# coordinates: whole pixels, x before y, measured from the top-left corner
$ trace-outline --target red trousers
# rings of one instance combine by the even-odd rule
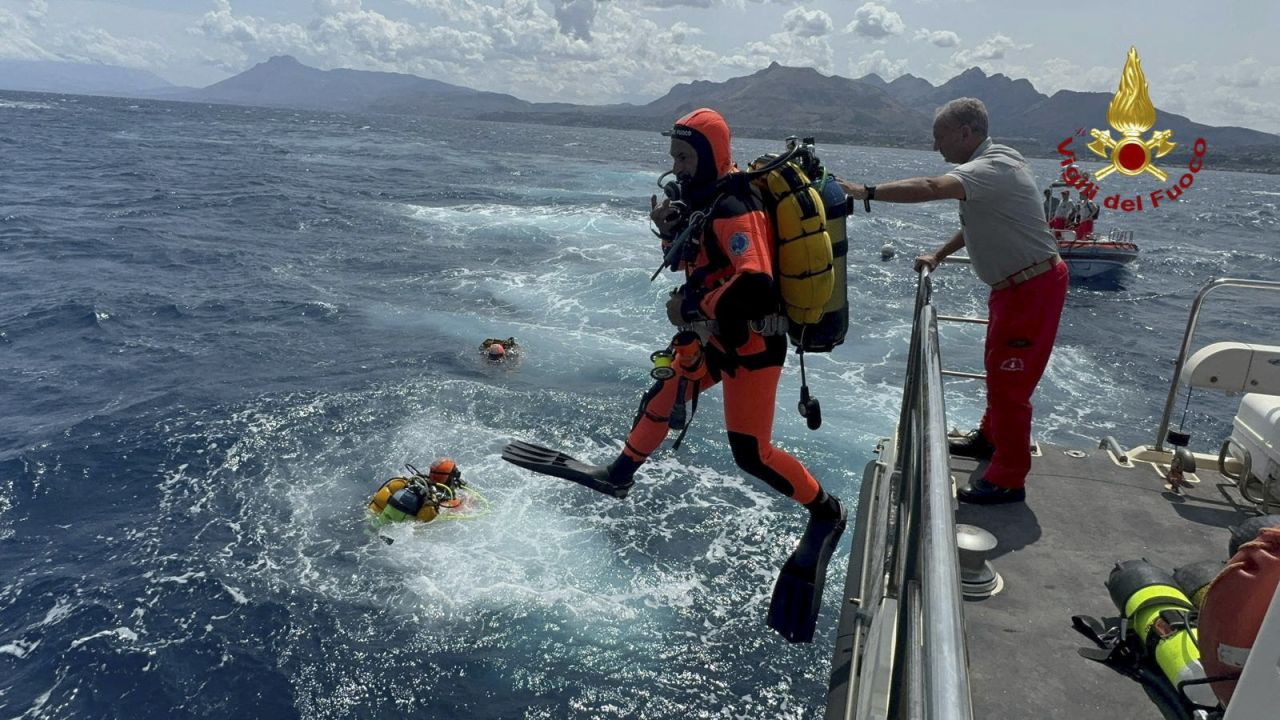
[[[1092,232],[1094,223],[1093,219],[1086,219],[1079,222],[1075,229],[1076,239],[1081,241],[1086,239],[1088,235]]]
[[[1066,229],[1067,225],[1067,218],[1056,216],[1049,220],[1049,227],[1054,233],[1055,240],[1061,240],[1062,236],[1062,231]]]
[[[985,346],[987,405],[981,425],[983,433],[994,445],[995,452],[985,475],[987,481],[1004,488],[1022,488],[1031,466],[1030,444],[1032,412],[1031,397],[1047,365],[1056,336],[1068,286],[1068,267],[1060,261],[1057,266],[1021,284],[991,292],[988,303],[989,315]]]
[[[811,503],[820,493],[821,485],[797,459],[771,444],[777,388],[782,370],[781,365],[755,369],[737,368],[732,373],[715,371],[708,373],[700,382],[697,390],[701,392],[721,382],[723,386],[725,424],[734,458],[740,468],[766,482],[773,488],[803,504]],[[657,382],[642,400],[640,412],[624,446],[624,454],[641,463],[662,444],[668,433],[668,419],[676,400],[679,383],[677,378]],[[686,384],[686,396],[682,401],[691,400],[694,389],[691,382]]]

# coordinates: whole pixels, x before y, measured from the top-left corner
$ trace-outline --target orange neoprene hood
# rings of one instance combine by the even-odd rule
[[[730,142],[731,135],[729,127],[723,117],[717,112],[708,108],[701,108],[691,112],[677,120],[670,136],[689,142],[698,153],[698,179],[718,180],[730,172],[732,168],[732,162]],[[714,168],[715,176],[710,178],[703,171],[703,167]]]

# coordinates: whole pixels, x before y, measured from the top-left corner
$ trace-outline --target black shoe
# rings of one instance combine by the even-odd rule
[[[982,478],[973,479],[969,486],[958,490],[957,497],[960,502],[982,505],[989,505],[1024,502],[1026,495],[1024,487],[1013,489],[1000,487],[989,482]]]
[[[995,447],[985,436],[980,428],[974,430],[967,434],[949,441],[949,451],[952,456],[964,457],[982,460],[988,460],[992,457]]]

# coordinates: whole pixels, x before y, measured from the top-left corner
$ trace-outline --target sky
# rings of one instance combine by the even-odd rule
[[[1261,0],[1211,3],[1170,0],[1158,3],[1019,0],[589,0],[0,0],[0,59],[39,59],[102,63],[149,70],[175,84],[204,87],[275,55],[288,54],[311,66],[403,72],[530,100],[596,104],[652,101],[677,84],[701,79],[717,81],[748,74],[775,62],[853,78],[875,71],[888,81],[907,72],[939,84],[970,67],[1030,80],[1037,90],[1050,95],[1061,89],[1115,92],[1129,46],[1137,47],[1156,107],[1211,125],[1238,125],[1280,134],[1280,2]]]

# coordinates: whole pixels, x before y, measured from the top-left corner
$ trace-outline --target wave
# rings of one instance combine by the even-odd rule
[[[0,109],[31,110],[60,110],[61,108],[54,104],[41,102],[9,100],[0,99]]]

